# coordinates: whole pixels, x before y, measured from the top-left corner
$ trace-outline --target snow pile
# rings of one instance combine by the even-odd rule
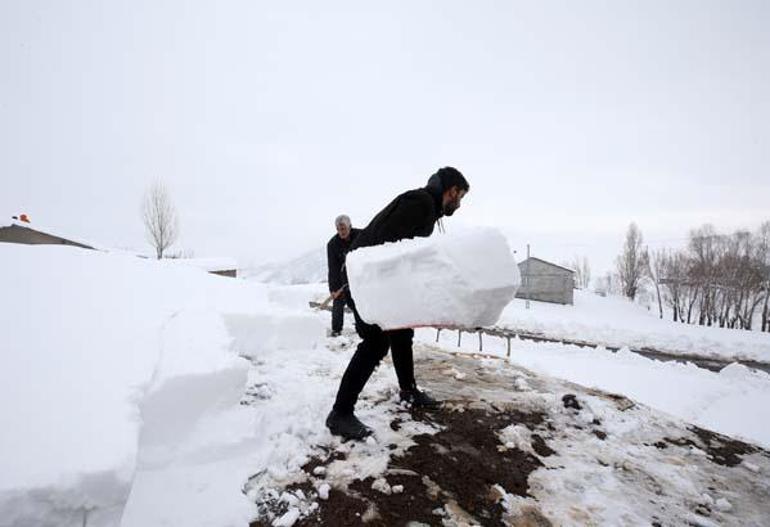
[[[252,410],[240,404],[250,375],[250,361],[238,355],[313,351],[325,327],[311,314],[291,312],[270,302],[265,286],[210,275],[199,269],[115,254],[66,247],[0,244],[0,288],[4,296],[0,311],[0,334],[4,335],[0,371],[0,525],[72,526],[129,525],[157,525],[171,516],[173,524],[227,525],[239,522],[245,524],[253,517],[254,507],[241,492],[244,481],[265,462],[252,460],[254,450],[268,451]],[[250,334],[248,350],[241,350],[237,336]]]
[[[311,301],[322,302],[327,298],[329,294],[327,284],[303,284],[286,287],[271,287],[268,294],[268,297],[270,301],[290,309],[294,309],[306,311]]]
[[[409,240],[356,250],[347,256],[347,270],[351,293],[362,318],[385,329],[426,326],[471,327],[487,326],[496,323],[504,307],[511,301],[520,283],[519,271],[506,240],[499,231],[489,228],[476,228],[442,236]]]

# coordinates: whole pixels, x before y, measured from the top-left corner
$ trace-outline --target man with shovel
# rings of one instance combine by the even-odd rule
[[[379,326],[365,322],[359,315],[353,298],[348,294],[356,323],[356,331],[362,339],[342,378],[334,406],[326,421],[326,425],[333,435],[339,435],[346,439],[361,440],[373,432],[354,415],[354,407],[362,390],[376,367],[390,349],[400,388],[401,399],[414,407],[435,407],[439,403],[417,388],[414,375],[412,342],[414,331],[410,329],[383,331]],[[470,188],[467,180],[456,168],[444,167],[431,176],[426,187],[408,191],[398,196],[381,211],[357,237],[350,250],[393,242],[409,238],[430,236],[436,223],[444,216],[450,216],[460,207],[461,201]],[[343,269],[343,281],[348,283]]]
[[[327,244],[328,283],[330,295],[333,301],[332,307],[331,336],[336,337],[340,335],[344,324],[344,308],[351,303],[349,294],[347,292],[347,281],[343,276],[343,268],[345,261],[345,257],[361,230],[352,228],[351,221],[347,215],[340,215],[335,220],[336,233]]]

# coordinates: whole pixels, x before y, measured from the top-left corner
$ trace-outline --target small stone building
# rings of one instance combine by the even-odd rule
[[[518,264],[522,280],[521,286],[516,294],[517,298],[563,304],[573,304],[574,298],[573,294],[575,279],[575,271],[538,258],[531,257]]]

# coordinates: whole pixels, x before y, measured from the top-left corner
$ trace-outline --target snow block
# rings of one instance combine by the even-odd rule
[[[409,240],[356,250],[348,255],[346,264],[351,294],[363,319],[384,329],[412,327],[460,327],[471,328],[495,325],[504,307],[513,299],[521,281],[517,265],[503,235],[494,228],[473,228],[456,233]]]
[[[237,409],[247,382],[249,365],[248,361],[232,353],[230,349],[231,339],[221,316],[213,310],[182,310],[168,321],[161,334],[161,353],[151,380],[139,404],[142,425],[137,458],[137,469],[155,468],[175,462],[180,457],[190,458],[205,457],[201,452],[221,449],[220,438],[212,437],[201,424],[233,408]]]
[[[300,349],[314,349],[320,346],[325,334],[326,325],[313,315],[306,313],[296,313],[276,306],[271,313],[245,314],[234,313],[225,315],[224,319],[228,330],[233,340],[232,350],[239,355],[253,359],[259,359],[274,350],[293,351]]]

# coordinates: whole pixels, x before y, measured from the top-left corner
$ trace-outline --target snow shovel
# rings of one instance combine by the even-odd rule
[[[335,295],[338,295],[348,288],[348,284],[346,284],[343,286],[338,290],[334,293],[329,295],[318,307],[318,309],[322,309],[320,310],[326,309],[330,302],[334,299]]]

